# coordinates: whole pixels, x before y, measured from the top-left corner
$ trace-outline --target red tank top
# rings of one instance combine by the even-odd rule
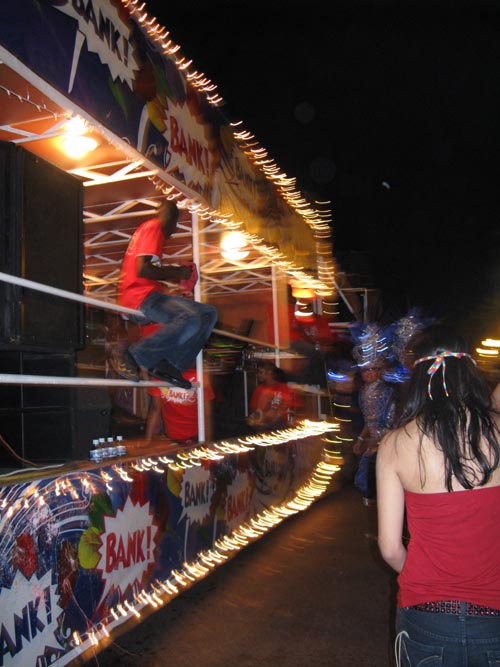
[[[398,578],[399,589],[398,598],[398,607],[404,607],[426,602],[441,600],[459,600],[500,609],[500,486],[470,490],[427,494],[421,494],[405,491],[405,499],[410,540],[407,557],[403,569]]]

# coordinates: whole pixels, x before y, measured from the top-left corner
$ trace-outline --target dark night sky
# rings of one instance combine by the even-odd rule
[[[308,198],[332,201],[334,254],[343,270],[372,274],[372,285],[383,290],[384,318],[392,319],[417,306],[436,317],[445,317],[473,335],[499,333],[500,277],[497,261],[500,248],[500,168],[500,3],[493,0],[401,0],[344,0],[327,3],[316,0],[256,0],[251,3],[217,0],[196,5],[147,0],[147,9],[163,23],[188,57],[215,82],[226,102],[226,114],[252,131],[284,172],[297,178],[297,185]]]

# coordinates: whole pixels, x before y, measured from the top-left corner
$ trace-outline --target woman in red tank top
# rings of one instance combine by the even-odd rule
[[[500,417],[493,401],[487,381],[467,351],[464,340],[450,329],[435,324],[415,336],[409,343],[415,362],[399,427],[386,435],[380,444],[377,461],[377,481],[379,548],[384,559],[399,574],[395,646],[397,666],[456,667],[489,667],[500,664]],[[405,517],[410,538],[407,544],[403,537]]]

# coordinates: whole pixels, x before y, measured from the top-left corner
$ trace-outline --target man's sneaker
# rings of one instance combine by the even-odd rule
[[[110,364],[113,369],[121,378],[137,382],[140,380],[140,368],[128,350],[126,350],[110,358]]]
[[[161,360],[154,368],[148,370],[148,374],[171,385],[185,389],[191,389],[193,384],[184,378],[179,370],[165,360]]]

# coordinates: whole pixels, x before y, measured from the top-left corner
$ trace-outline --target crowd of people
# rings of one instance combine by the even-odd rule
[[[377,506],[379,547],[382,557],[398,574],[396,654],[397,666],[483,667],[500,664],[500,389],[491,389],[459,334],[435,322],[424,321],[413,312],[387,329],[372,323],[351,329],[352,345],[348,351],[325,360],[328,384],[337,417],[349,434],[356,463],[352,476],[365,504]],[[137,322],[140,326],[154,325],[155,330],[125,348],[115,360],[115,371],[127,379],[156,378],[169,384],[150,391],[146,438],[162,433],[182,444],[191,444],[198,440],[198,398],[195,360],[215,325],[218,315],[215,308],[165,291],[163,281],[176,281],[189,290],[197,279],[195,266],[161,265],[162,248],[177,226],[178,210],[174,203],[166,201],[159,209],[158,216],[140,226],[132,238],[124,260],[120,290],[120,304],[143,311]],[[260,362],[257,368],[257,384],[249,402],[246,426],[254,432],[292,426],[302,405],[279,368],[274,363]],[[203,381],[205,406],[215,397],[208,381]]]
[[[395,633],[396,666],[438,665],[444,667],[489,667],[500,662],[500,386],[493,389],[476,365],[464,340],[458,333],[437,322],[421,322],[411,329],[395,355],[380,327],[369,325],[353,343],[351,361],[343,360],[343,371],[331,374],[334,381],[346,381],[350,390],[351,404],[359,416],[357,433],[352,434],[353,448],[359,462],[353,480],[367,504],[376,504],[379,548],[383,558],[398,575],[397,609]]]

